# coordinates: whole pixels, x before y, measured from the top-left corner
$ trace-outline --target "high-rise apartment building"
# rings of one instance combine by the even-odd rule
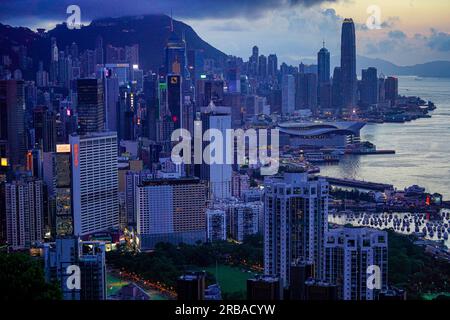
[[[342,228],[330,230],[326,234],[324,257],[325,281],[338,286],[338,293],[339,299],[348,300],[374,300],[376,296],[376,289],[381,290],[387,290],[388,258],[388,237],[386,232],[367,228]],[[375,277],[380,276],[379,281],[380,287],[376,288],[374,282],[369,279],[370,284],[375,286],[373,288],[367,287],[368,277],[374,273]]]
[[[226,224],[226,215],[224,210],[214,209],[209,209],[206,211],[207,227],[207,239],[212,242],[217,241],[224,241],[227,239]]]
[[[306,173],[298,172],[289,168],[282,177],[265,178],[265,219],[264,242],[264,269],[266,275],[278,275],[284,288],[289,285],[291,263],[298,261],[314,264],[314,278],[323,278],[323,246],[324,236],[328,226],[328,206],[329,186],[325,180],[310,176]]]
[[[44,227],[43,204],[43,181],[30,177],[23,176],[15,180],[6,184],[4,189],[5,193],[6,220],[7,240],[8,244],[13,250],[30,248],[32,244],[43,240]]]

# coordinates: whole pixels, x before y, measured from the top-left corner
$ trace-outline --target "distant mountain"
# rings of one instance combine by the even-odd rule
[[[373,67],[377,68],[379,74],[383,74],[386,76],[408,76],[431,77],[450,77],[450,61],[436,61],[410,66],[400,66],[382,59],[377,59],[361,56],[357,56],[357,69],[359,77],[361,74],[361,70],[369,67]],[[331,63],[332,67],[340,65],[340,56],[332,56]]]
[[[0,24],[0,47],[14,43],[23,44],[23,38],[32,39],[29,43],[29,53],[33,58],[36,66],[40,59],[48,64],[50,57],[50,38],[55,37],[60,50],[76,42],[80,51],[94,48],[97,36],[102,36],[104,45],[122,46],[136,44],[140,45],[140,64],[146,70],[151,69],[156,70],[163,64],[164,56],[164,48],[170,32],[170,17],[163,15],[145,15],[132,17],[110,18],[95,20],[88,25],[78,29],[69,30],[64,23],[47,32],[43,38],[26,28],[14,28]],[[174,30],[180,37],[184,36],[188,49],[198,49],[203,50],[205,58],[212,58],[219,62],[224,61],[226,54],[213,47],[199,37],[195,31],[188,25],[182,22],[173,20]],[[4,39],[4,33],[8,40]]]

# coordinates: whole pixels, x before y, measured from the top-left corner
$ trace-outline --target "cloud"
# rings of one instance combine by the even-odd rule
[[[432,49],[442,52],[450,52],[450,35],[449,33],[441,32],[435,29],[431,29],[431,34],[427,39],[427,45]]]
[[[402,40],[403,39],[407,38],[406,34],[403,31],[399,30],[393,30],[388,33],[389,38],[394,39]]]
[[[255,18],[260,17],[269,11],[281,9],[287,9],[299,7],[312,7],[320,4],[340,1],[338,0],[207,0],[137,0],[125,4],[123,0],[110,0],[106,2],[91,0],[77,0],[75,3],[80,7],[83,21],[88,20],[105,17],[115,17],[127,15],[137,15],[157,13],[162,13],[169,14],[172,10],[175,17],[180,18],[200,19],[211,18],[227,18],[240,17]],[[24,0],[20,1],[6,0],[0,1],[0,19],[10,21],[17,19],[22,20],[33,17],[37,20],[63,20],[67,17],[66,10],[68,6],[74,4],[73,0]]]

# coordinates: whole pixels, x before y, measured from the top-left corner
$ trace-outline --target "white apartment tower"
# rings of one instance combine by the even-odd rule
[[[339,289],[339,298],[345,300],[374,300],[376,294],[376,288],[367,288],[367,283],[368,277],[374,272],[367,267],[374,266],[379,270],[381,290],[387,290],[388,258],[388,236],[386,232],[367,228],[341,228],[331,230],[326,233],[325,250],[325,280],[330,283],[337,284]]]
[[[43,241],[43,232],[44,228],[43,215],[43,184],[41,180],[37,180],[31,177],[22,177],[5,185],[7,240],[10,247],[14,250],[30,248],[33,242]]]
[[[264,250],[264,262],[265,274],[279,276],[284,287],[289,286],[290,272],[290,267],[293,262],[303,261],[314,264],[314,276],[317,280],[323,277],[323,247],[324,237],[328,224],[328,202],[329,186],[325,180],[310,176],[306,173],[301,173],[287,170],[282,177],[267,178],[265,182]]]

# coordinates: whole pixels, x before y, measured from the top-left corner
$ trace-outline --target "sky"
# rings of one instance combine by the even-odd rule
[[[80,6],[82,22],[87,23],[93,19],[110,16],[137,15],[152,13],[173,13],[174,18],[191,25],[202,38],[224,52],[247,59],[251,54],[252,45],[258,45],[261,54],[276,53],[281,61],[296,65],[301,61],[313,61],[323,42],[333,55],[339,55],[341,22],[345,18],[353,18],[356,24],[357,34],[357,51],[359,55],[375,58],[385,59],[400,65],[408,65],[436,60],[450,60],[450,0],[444,0],[135,0],[131,1],[115,0],[104,1],[94,0],[1,0],[0,5],[0,22],[17,26],[26,26],[34,29],[38,27],[50,28],[68,17],[66,10],[69,5],[74,4]]]

